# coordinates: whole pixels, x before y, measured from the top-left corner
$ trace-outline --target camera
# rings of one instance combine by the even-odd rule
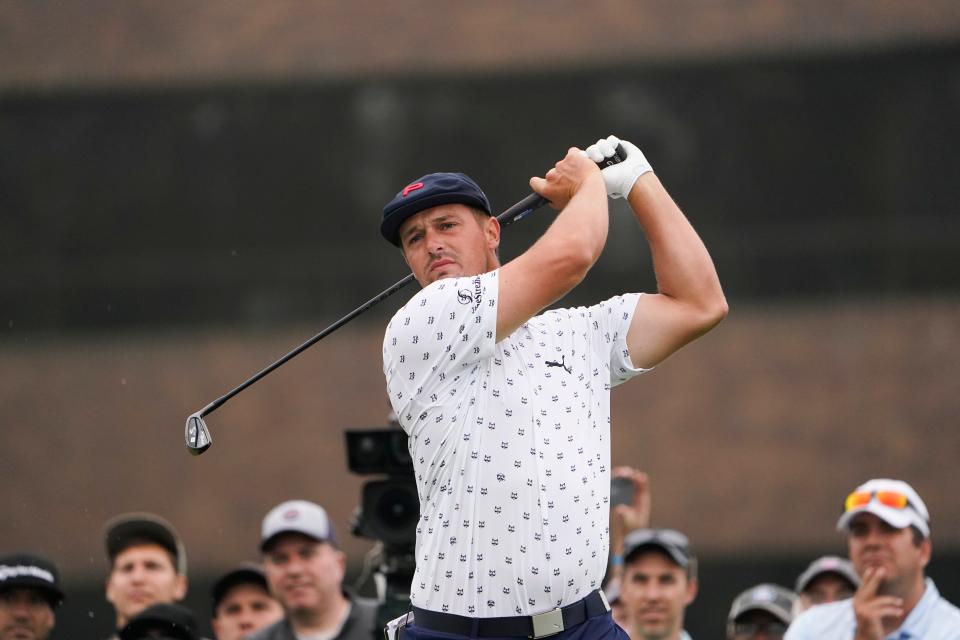
[[[354,534],[380,541],[388,548],[403,548],[411,545],[415,542],[417,522],[419,518],[419,498],[414,478],[412,461],[407,450],[407,436],[401,429],[350,430],[346,431],[348,467],[351,472],[362,475],[383,475],[387,477],[366,482],[362,488],[361,503],[354,525]]]
[[[407,437],[392,415],[390,428],[356,429],[346,431],[347,460],[349,471],[361,475],[375,475],[380,477],[368,480],[362,487],[360,504],[355,512],[352,531],[356,535],[380,542],[373,552],[375,570],[374,579],[380,604],[377,614],[377,624],[380,628],[389,620],[409,610],[409,588],[415,569],[415,553],[416,531],[419,518],[419,497],[414,475],[413,464],[408,451]]]

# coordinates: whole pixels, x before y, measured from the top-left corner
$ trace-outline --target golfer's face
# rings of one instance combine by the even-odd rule
[[[399,231],[404,258],[421,286],[426,286],[438,279],[474,275],[488,271],[496,266],[490,263],[499,239],[499,228],[495,219],[479,215],[465,205],[451,204],[426,209],[403,222]]]

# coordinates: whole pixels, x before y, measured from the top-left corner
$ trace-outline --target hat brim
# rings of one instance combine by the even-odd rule
[[[33,589],[41,593],[52,609],[56,609],[61,604],[65,598],[65,594],[57,587],[42,579],[29,577],[21,577],[6,581],[0,587],[0,591],[18,588]]]
[[[212,589],[212,597],[214,613],[219,605],[227,594],[236,586],[244,584],[254,584],[269,592],[269,588],[265,575],[260,571],[251,567],[242,567],[229,572],[221,577],[214,585]]]
[[[730,622],[735,623],[738,618],[747,613],[753,611],[766,611],[788,626],[792,621],[792,612],[785,610],[774,603],[768,602],[751,603],[737,611],[731,618]]]
[[[908,507],[904,509],[895,509],[879,503],[874,500],[867,505],[853,509],[842,514],[837,523],[836,527],[838,531],[847,532],[853,519],[859,514],[868,513],[873,514],[894,528],[901,529],[911,526],[917,527],[925,537],[929,535],[929,526],[918,514]]]
[[[690,564],[690,558],[686,555],[678,548],[674,546],[657,539],[653,539],[637,545],[629,550],[624,556],[624,563],[628,563],[638,555],[644,551],[657,550],[664,552],[676,564],[683,569],[687,569]]]
[[[107,523],[104,536],[107,554],[111,560],[137,540],[146,540],[154,542],[172,554],[175,559],[175,568],[179,574],[186,574],[186,559],[185,550],[177,534],[171,526],[151,517],[140,514],[121,515]]]
[[[320,538],[310,532],[294,528],[287,528],[274,532],[260,543],[260,551],[266,553],[271,545],[281,536],[285,534],[298,534],[320,543],[327,543],[336,547],[336,541],[332,538]]]
[[[382,236],[397,247],[401,246],[399,231],[402,224],[409,218],[426,209],[446,204],[461,204],[478,209],[491,216],[488,203],[477,197],[460,193],[438,193],[432,196],[415,199],[396,208],[386,217],[382,221],[380,229]]]

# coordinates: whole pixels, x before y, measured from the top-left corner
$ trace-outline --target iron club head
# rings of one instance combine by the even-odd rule
[[[186,445],[190,454],[195,455],[199,455],[206,451],[212,444],[212,437],[199,411],[189,416],[186,422],[185,433],[185,437]]]

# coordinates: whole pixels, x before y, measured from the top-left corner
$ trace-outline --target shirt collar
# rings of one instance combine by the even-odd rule
[[[887,638],[895,640],[911,640],[923,638],[932,619],[928,615],[933,609],[940,598],[939,593],[932,579],[926,577],[924,593],[907,617],[899,629]]]

